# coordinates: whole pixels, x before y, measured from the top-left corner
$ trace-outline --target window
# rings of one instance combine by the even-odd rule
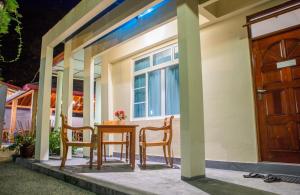
[[[179,67],[180,66],[177,65],[173,66],[166,68],[166,77],[165,75],[166,81],[166,105],[165,103],[166,109],[166,115],[179,114],[179,71]]]
[[[177,45],[174,49],[174,59],[178,59],[179,57],[178,49]]]
[[[166,49],[168,50],[165,50],[161,52],[154,54],[153,59],[153,65],[158,65],[166,62],[171,61],[171,49]]]
[[[141,74],[143,75],[136,76],[134,80],[134,117],[138,118],[139,117],[145,117],[145,109],[146,103],[145,105],[146,99],[146,87],[145,89],[146,83],[145,74]]]
[[[146,68],[150,66],[150,59],[151,58],[147,57],[136,61],[135,64],[135,71],[138,71]]]
[[[172,45],[159,51],[154,52],[142,57],[134,62],[134,90],[133,94],[134,98],[133,106],[134,112],[134,118],[142,118],[159,117],[167,115],[179,115],[179,76],[178,53],[178,49],[176,45]]]
[[[148,116],[160,116],[161,114],[161,70],[157,70],[148,73]]]

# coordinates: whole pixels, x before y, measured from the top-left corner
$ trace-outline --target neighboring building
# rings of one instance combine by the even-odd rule
[[[7,83],[0,81],[0,85],[4,85],[7,86],[7,98],[13,94],[17,91],[21,89],[20,87]]]
[[[36,129],[36,118],[37,106],[38,84],[36,83],[34,84],[27,84],[22,88],[20,88],[9,96],[6,101],[6,106],[4,120],[4,129],[2,138],[4,143],[13,141],[14,132],[15,133],[19,131],[34,132]],[[83,106],[82,92],[78,91],[74,91],[73,96],[73,116],[72,120],[74,124],[78,126],[82,125],[82,104]],[[51,114],[49,119],[52,130],[55,125],[55,112],[56,94],[56,90],[54,87],[51,92],[51,104],[50,102]]]
[[[7,123],[6,118],[6,114],[7,114],[5,106],[6,102],[6,98],[7,99],[13,94],[17,91],[21,89],[21,88],[18,87],[11,84],[0,81],[0,143],[7,141],[8,137],[8,133],[9,134],[6,128],[5,127]],[[1,73],[1,68],[0,71]]]
[[[144,1],[91,1],[83,0],[43,37],[40,88],[38,124],[38,139],[36,159],[47,160],[47,147],[43,134],[48,131],[49,106],[48,102],[51,86],[49,77],[60,74],[63,92],[62,101],[62,112],[68,115],[72,92],[73,78],[84,80],[83,120],[85,125],[93,125],[94,121],[113,119],[113,111],[124,108],[130,122],[141,126],[161,126],[163,117],[175,115],[173,145],[174,157],[182,159],[182,176],[190,178],[196,176],[203,175],[204,159],[226,164],[235,162],[248,163],[267,162],[300,163],[300,134],[298,101],[300,100],[299,86],[300,48],[300,14],[299,1],[271,0],[212,0],[206,1],[182,0],[177,6],[175,0],[154,1],[150,0]],[[54,47],[61,42],[65,43],[64,58],[53,66],[52,56]],[[163,156],[163,151],[159,148],[148,149],[151,156]],[[118,147],[110,147],[110,153],[119,152]],[[158,138],[158,134],[150,134],[150,140]],[[95,112],[93,104],[95,94]]]

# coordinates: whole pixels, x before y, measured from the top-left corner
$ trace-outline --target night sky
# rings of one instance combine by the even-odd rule
[[[44,34],[51,28],[81,0],[18,0],[20,7],[19,11],[23,17],[21,20],[23,29],[22,31],[23,35],[23,40],[24,44],[21,57],[17,62],[11,63],[4,63],[0,62],[0,67],[2,70],[2,76],[4,79],[4,81],[18,86],[22,86],[27,83],[31,82],[39,68],[40,59],[41,39]],[[1,51],[5,57],[14,57],[16,53],[17,49],[16,49],[18,41],[16,35],[12,29],[8,35],[6,35],[3,41],[3,47]],[[35,80],[35,82],[38,81],[38,76]],[[10,27],[14,29],[14,25]]]

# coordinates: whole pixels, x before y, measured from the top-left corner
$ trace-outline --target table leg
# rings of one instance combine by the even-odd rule
[[[129,163],[131,166],[132,162],[132,136],[131,132],[127,134],[129,134]]]

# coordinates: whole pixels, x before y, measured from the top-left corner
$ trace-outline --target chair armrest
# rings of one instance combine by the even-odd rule
[[[147,131],[145,130],[156,131],[167,130],[170,128],[168,126],[165,126],[161,127],[145,127],[140,130],[143,131]]]
[[[160,131],[167,130],[171,127],[167,126],[162,126],[164,127],[145,127],[140,129],[139,134],[139,141],[140,141],[144,140],[145,142],[145,133],[147,130],[152,131]]]

